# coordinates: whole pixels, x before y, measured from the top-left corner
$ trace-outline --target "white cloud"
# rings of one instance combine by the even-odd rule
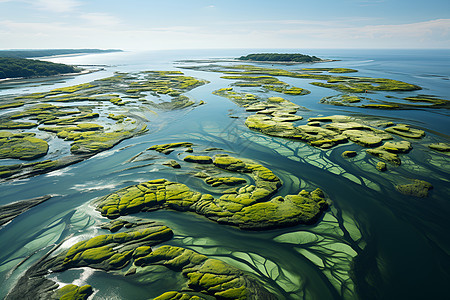
[[[387,25],[368,25],[360,27],[356,26],[339,26],[326,28],[312,27],[304,27],[293,29],[278,31],[282,34],[289,35],[305,35],[305,31],[310,36],[326,40],[359,41],[364,41],[371,40],[376,41],[387,46],[391,43],[397,44],[401,42],[407,43],[404,47],[420,47],[419,42],[425,40],[430,41],[434,41],[442,47],[446,48],[450,47],[450,19],[437,19],[429,21],[405,24]]]
[[[72,11],[77,7],[81,5],[81,3],[77,0],[0,0],[0,3],[5,2],[23,2],[31,5],[41,10],[59,13]]]
[[[104,13],[89,13],[79,16],[83,19],[88,21],[91,25],[98,26],[110,27],[113,26],[120,24],[120,20],[117,18],[108,14]]]
[[[33,3],[39,7],[43,9],[55,12],[66,12],[71,11],[75,8],[81,5],[81,3],[75,0],[33,0]]]
[[[450,29],[450,19],[437,19],[428,21],[415,23],[394,25],[379,25],[365,26],[357,30],[363,35],[369,35],[373,37],[421,37],[434,34],[442,36],[448,36]]]
[[[349,42],[349,47],[359,42],[367,47],[375,45],[383,45],[388,48],[390,46],[403,44],[405,48],[412,47],[424,47],[420,43],[424,41],[434,42],[437,44],[431,46],[438,46],[444,48],[450,48],[450,19],[437,19],[429,21],[405,24],[387,25],[379,25],[351,26],[347,24],[338,24],[327,26],[317,26],[313,23],[303,22],[298,22],[296,26],[282,27],[278,29],[265,30],[266,34],[278,35],[293,39],[300,38],[308,38],[312,41],[317,40],[327,41],[331,44],[335,43],[342,44]],[[366,44],[369,40],[375,43],[372,45]]]
[[[39,9],[52,12],[59,13],[68,12],[72,11],[77,7],[81,5],[81,3],[76,0],[30,0],[32,1],[27,1]]]

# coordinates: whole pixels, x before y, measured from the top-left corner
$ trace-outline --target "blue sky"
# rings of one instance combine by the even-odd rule
[[[0,0],[0,49],[46,48],[118,48],[128,50],[219,48],[445,48],[450,49],[450,0],[407,1],[403,0],[280,0],[274,1],[238,0],[130,0],[124,1],[106,0]]]

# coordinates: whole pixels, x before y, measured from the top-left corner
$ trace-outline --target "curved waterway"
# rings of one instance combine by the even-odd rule
[[[184,67],[212,64],[232,65],[237,63],[215,60],[237,57],[262,50],[198,50],[200,51],[131,52],[51,58],[55,62],[83,65],[101,65],[103,70],[85,75],[48,80],[1,83],[0,96],[5,98],[80,84],[111,76],[116,72],[137,72],[149,70],[176,70],[209,83],[188,91],[186,95],[197,102],[203,100],[206,104],[168,111],[160,109],[145,112],[135,108],[129,111],[147,125],[148,132],[122,141],[114,147],[80,162],[52,172],[28,178],[2,181],[0,185],[0,206],[49,194],[52,198],[28,210],[0,228],[0,298],[4,298],[27,269],[64,241],[60,249],[67,249],[76,242],[109,232],[98,225],[110,221],[100,215],[92,201],[125,187],[158,178],[182,183],[194,190],[218,196],[221,190],[215,189],[193,174],[202,170],[201,166],[186,163],[181,159],[183,152],[178,150],[166,155],[146,150],[153,145],[189,141],[204,155],[225,154],[254,161],[268,168],[282,180],[283,185],[274,196],[296,194],[303,189],[311,191],[319,187],[325,194],[330,206],[315,224],[260,231],[247,231],[217,223],[192,212],[161,210],[130,215],[127,220],[151,220],[164,224],[173,230],[174,238],[162,244],[183,247],[220,260],[252,274],[259,279],[263,286],[280,299],[447,299],[450,271],[450,155],[427,148],[430,143],[450,143],[450,114],[448,108],[430,108],[391,110],[368,109],[319,103],[321,98],[339,94],[334,90],[311,85],[309,79],[277,77],[289,84],[312,91],[307,95],[287,95],[247,88],[242,90],[267,97],[280,96],[304,108],[296,113],[304,118],[295,124],[306,124],[308,118],[335,115],[346,115],[372,122],[379,121],[406,124],[425,131],[425,137],[419,140],[395,137],[395,141],[407,139],[414,147],[408,154],[401,154],[402,166],[388,165],[387,172],[380,172],[374,167],[379,160],[365,152],[365,148],[351,142],[324,149],[313,147],[301,141],[270,136],[251,130],[244,125],[248,112],[228,99],[211,93],[216,90],[230,86],[234,82],[221,77],[225,74]],[[319,64],[281,65],[253,64],[260,67],[293,70],[304,68],[353,68],[359,72],[344,75],[395,79],[423,87],[420,91],[390,93],[397,98],[423,94],[450,100],[450,51],[324,50],[310,50],[310,55],[339,60]],[[61,284],[91,285],[94,291],[93,299],[150,299],[168,291],[180,291],[187,280],[180,274],[159,265],[131,276],[124,276],[125,271],[108,272],[83,267],[48,275],[49,279]],[[426,197],[417,197],[400,193],[395,186],[409,183],[415,179],[427,181],[433,186]],[[51,145],[53,157],[68,152],[68,146],[61,142]],[[174,159],[182,165],[176,170],[161,163]],[[348,159],[341,156],[344,151],[357,151],[357,156]],[[379,92],[376,97],[383,98],[389,93]],[[3,164],[11,164],[16,161],[5,159]]]

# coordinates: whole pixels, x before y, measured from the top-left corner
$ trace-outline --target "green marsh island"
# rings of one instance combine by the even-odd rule
[[[73,73],[93,57],[86,55],[64,57],[66,65],[21,58],[24,54],[16,53],[14,58],[0,58],[0,75],[4,78],[41,76],[38,82],[24,79],[10,83],[0,81],[0,245],[0,297],[7,299],[203,299],[207,300],[258,299],[398,299],[405,298],[442,299],[447,290],[449,245],[448,224],[450,184],[449,90],[442,83],[450,77],[437,65],[426,81],[415,75],[421,61],[391,63],[395,57],[364,51],[354,57],[326,52],[317,56],[289,53],[259,53],[242,56],[242,50],[213,50],[202,56],[186,50],[181,53],[152,52],[141,54],[110,51],[107,58],[95,56],[96,64],[104,66],[99,72],[56,78],[47,75]],[[190,60],[179,61],[181,54]],[[433,60],[424,54],[423,61]],[[43,55],[59,55],[43,51]]]
[[[307,63],[320,62],[324,61],[323,59],[313,56],[297,53],[292,54],[280,53],[256,53],[254,54],[250,54],[243,56],[239,56],[238,60],[248,61],[263,62],[268,62],[289,63]]]

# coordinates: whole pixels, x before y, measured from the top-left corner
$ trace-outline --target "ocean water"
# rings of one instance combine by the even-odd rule
[[[39,92],[87,82],[110,76],[116,72],[136,72],[148,70],[182,70],[186,75],[208,80],[209,84],[196,88],[187,94],[194,99],[206,101],[206,105],[177,111],[161,112],[157,117],[149,118],[147,134],[126,140],[111,149],[82,162],[57,171],[27,179],[0,182],[0,205],[49,194],[54,197],[24,213],[0,229],[0,297],[4,297],[27,268],[43,256],[56,244],[70,237],[63,247],[68,247],[77,241],[108,232],[97,227],[105,221],[90,203],[96,198],[130,185],[158,178],[181,182],[202,192],[211,192],[200,180],[189,175],[185,169],[175,170],[150,161],[130,165],[129,160],[152,145],[189,140],[200,148],[219,147],[239,157],[252,159],[271,169],[284,183],[279,195],[297,193],[299,189],[313,190],[318,187],[325,192],[331,204],[319,223],[259,232],[249,232],[218,224],[192,213],[165,211],[137,214],[141,218],[160,221],[173,229],[175,236],[168,244],[182,246],[222,260],[254,274],[280,299],[446,299],[450,280],[450,183],[450,156],[429,150],[425,145],[434,142],[450,142],[450,112],[446,109],[428,108],[404,110],[370,110],[361,108],[333,106],[319,103],[320,98],[339,94],[333,90],[309,85],[306,79],[282,78],[286,83],[311,90],[310,94],[302,96],[281,96],[309,110],[298,112],[305,118],[297,124],[306,124],[308,117],[341,114],[407,124],[426,131],[426,136],[420,141],[413,141],[413,150],[402,158],[402,166],[382,173],[375,170],[376,159],[364,153],[363,148],[353,143],[342,144],[329,150],[316,149],[301,142],[266,136],[244,127],[245,111],[227,99],[213,95],[212,91],[228,86],[232,81],[220,78],[221,74],[180,68],[199,64],[199,62],[182,60],[209,60],[231,58],[262,51],[262,49],[202,50],[131,52],[47,58],[54,62],[102,67],[101,71],[79,76],[0,83],[0,96]],[[273,67],[293,70],[305,67],[337,67],[358,69],[356,75],[400,80],[421,86],[421,91],[389,93],[399,97],[424,94],[450,100],[450,50],[339,50],[305,49],[302,53],[338,60],[319,64],[277,65]],[[148,299],[170,290],[179,290],[185,280],[180,275],[162,268],[138,278],[84,268],[49,275],[59,283],[91,284],[96,290],[95,299]],[[426,180],[434,186],[426,198],[407,197],[397,192],[394,185],[407,183],[408,178]],[[355,159],[345,160],[340,154],[348,149],[360,152]],[[164,158],[178,159],[175,152]],[[294,52],[284,48],[272,52]],[[237,115],[238,119],[230,118],[229,114]],[[265,67],[272,67],[266,64],[254,64]],[[388,93],[377,93],[380,98]]]

